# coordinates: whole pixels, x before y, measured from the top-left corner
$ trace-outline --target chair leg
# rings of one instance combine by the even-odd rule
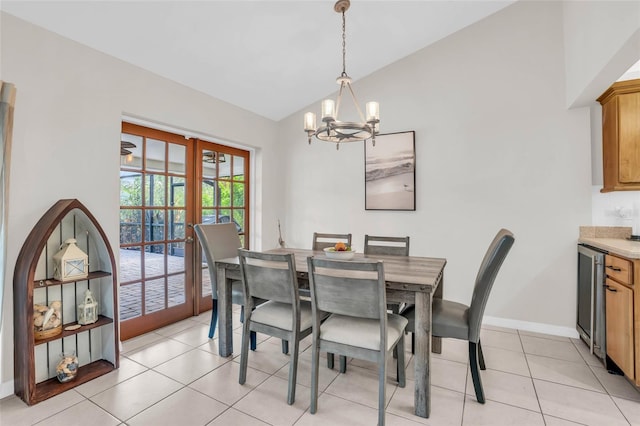
[[[481,381],[478,362],[478,348],[476,343],[469,342],[469,356],[471,373],[477,400],[479,403],[484,404],[485,402],[484,394]]]
[[[481,370],[486,370],[486,368],[483,354],[481,344],[479,339],[478,344],[478,356],[479,366]]]
[[[334,367],[334,354],[332,353],[327,353],[327,366],[329,369],[333,369]]]
[[[393,350],[397,353],[397,380],[400,388],[404,388],[406,384],[405,361],[404,341],[405,337],[403,332],[400,339]]]
[[[283,339],[282,340],[282,352],[283,354],[287,354],[289,351],[289,343],[287,340]]]
[[[217,299],[213,299],[212,302],[212,313],[210,325],[209,336],[208,334],[209,339],[212,339],[214,335],[218,317],[218,308]]]
[[[257,347],[257,338],[256,333],[255,331],[251,331],[250,334],[250,346],[252,351],[255,351]]]
[[[242,341],[241,348],[240,369],[239,378],[239,384],[243,385],[246,381],[246,376],[248,361],[249,344],[250,336],[249,323],[250,322],[245,322],[243,325]]]
[[[411,353],[414,354],[415,354],[415,333],[411,333]]]
[[[293,348],[291,354],[290,366],[289,373],[288,394],[288,398],[287,402],[289,405],[293,405],[295,401],[295,397],[297,374],[298,359],[299,345],[299,334],[294,332],[293,341]],[[289,342],[283,339],[283,347],[285,342]]]
[[[240,322],[243,323],[244,321],[244,305],[241,306],[240,317]]]
[[[319,371],[319,344],[314,333],[313,340],[312,348],[311,389],[311,394],[310,413],[315,414],[317,410]]]
[[[347,361],[346,356],[342,355],[340,355],[339,358],[339,372],[343,374],[346,373],[347,365]]]
[[[385,416],[386,394],[386,364],[387,362],[386,349],[383,349],[378,361],[379,365],[379,396],[378,419],[378,426],[384,426],[385,422]]]

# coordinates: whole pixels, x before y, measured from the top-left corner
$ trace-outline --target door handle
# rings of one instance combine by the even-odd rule
[[[618,290],[608,285],[605,286],[607,290],[613,292],[617,292]]]
[[[193,223],[187,223],[187,227],[189,228],[193,228]]]
[[[193,237],[187,237],[185,240],[185,242],[189,244],[193,243],[194,239]]]

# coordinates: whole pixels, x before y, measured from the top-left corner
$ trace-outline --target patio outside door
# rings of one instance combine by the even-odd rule
[[[120,304],[121,338],[125,340],[193,315],[194,311],[193,242],[193,231],[189,228],[193,222],[193,141],[177,135],[123,122],[121,140],[120,195]]]

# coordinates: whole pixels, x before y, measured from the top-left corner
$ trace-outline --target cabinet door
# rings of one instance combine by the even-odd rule
[[[636,183],[640,182],[640,93],[627,93],[619,96],[618,105],[618,125],[619,159],[619,181],[622,183]]]
[[[634,368],[633,321],[633,291],[629,288],[618,283],[608,278],[606,281],[607,288],[606,295],[606,310],[607,354],[618,366],[623,371],[627,377],[634,378],[635,371]]]

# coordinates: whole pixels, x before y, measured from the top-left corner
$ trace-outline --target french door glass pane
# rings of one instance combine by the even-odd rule
[[[222,207],[227,207],[231,206],[231,182],[218,181],[219,191],[219,205]]]
[[[120,206],[142,206],[142,175],[139,173],[124,171],[120,171],[120,184],[121,188],[120,193]]]
[[[203,207],[213,207],[217,205],[217,190],[216,181],[207,179],[208,180],[203,180],[201,187],[201,201]]]
[[[185,210],[171,209],[168,213],[170,218],[169,223],[169,235],[168,239],[172,240],[185,238],[185,216],[186,212]]]
[[[169,177],[170,190],[169,197],[169,206],[178,207],[185,207],[185,178],[173,177]]]
[[[162,175],[150,174],[145,175],[145,206],[165,206],[166,204],[165,192],[166,186],[165,184],[166,180],[166,176]]]
[[[222,179],[230,179],[231,175],[231,156],[225,156],[225,161],[223,162],[218,163],[219,167],[219,178]]]
[[[156,209],[154,210],[147,210],[146,213],[145,236],[145,241],[161,241],[165,239],[165,210]]]
[[[164,244],[157,244],[145,246],[144,258],[145,266],[145,278],[157,277],[162,275],[165,273],[164,256]]]
[[[245,185],[244,183],[240,183],[234,182],[233,185],[233,206],[236,207],[243,207],[245,203]]]
[[[244,219],[245,217],[244,210],[238,209],[234,209],[233,212],[233,218],[236,224],[240,227],[239,232],[243,232],[246,227],[246,225]]]
[[[142,242],[142,210],[136,209],[120,209],[120,244],[130,244]]]
[[[182,145],[179,145],[171,143],[168,148],[169,152],[168,173],[180,174],[184,175],[186,168],[186,147]]]
[[[142,251],[140,246],[137,247],[125,248],[120,249],[120,282],[129,282],[139,280],[142,278]]]
[[[123,133],[121,135],[121,162],[121,166],[132,169],[142,169],[142,154],[143,138],[140,136]]]
[[[185,250],[184,242],[175,242],[173,243],[168,243],[169,249],[167,260],[167,273],[170,274],[185,271],[184,258],[184,248]]]
[[[157,279],[145,281],[145,314],[158,311],[164,309],[166,304],[165,281],[165,277]]]
[[[202,172],[203,178],[215,179],[217,176],[217,168],[216,155],[217,155],[214,151],[206,150],[202,150]]]
[[[124,321],[131,318],[142,316],[142,304],[141,300],[142,294],[142,283],[133,283],[135,284],[121,285],[120,290],[120,319]]]
[[[245,180],[244,173],[244,169],[245,165],[244,162],[244,158],[240,156],[233,156],[233,179],[236,180],[241,180],[239,181]]]
[[[146,148],[145,165],[145,170],[152,171],[165,172],[166,167],[165,164],[165,157],[166,143],[163,141],[147,138]]]
[[[183,290],[184,286],[185,278],[185,274],[180,274],[176,275],[170,275],[167,277],[168,289],[168,307],[179,305],[185,303],[185,295]]]

